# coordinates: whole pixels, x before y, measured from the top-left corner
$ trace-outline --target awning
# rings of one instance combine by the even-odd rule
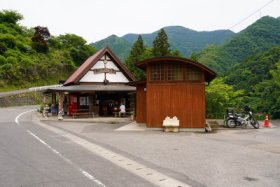
[[[79,85],[65,86],[53,88],[48,89],[45,91],[43,92],[86,92],[103,91],[117,91],[115,92],[122,91],[136,91],[136,88],[133,86],[123,85],[118,84],[114,85]]]

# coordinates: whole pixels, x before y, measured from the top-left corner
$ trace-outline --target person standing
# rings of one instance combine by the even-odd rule
[[[122,114],[125,115],[126,109],[125,110],[125,106],[122,102],[120,106],[119,117],[123,116],[122,115]]]

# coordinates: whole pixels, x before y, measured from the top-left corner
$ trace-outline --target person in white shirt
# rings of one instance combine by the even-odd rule
[[[124,117],[126,111],[125,106],[122,102],[120,106],[119,116],[121,117],[122,113]]]

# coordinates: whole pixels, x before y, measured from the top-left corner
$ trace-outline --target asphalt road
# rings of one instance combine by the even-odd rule
[[[260,187],[265,186],[278,187],[280,183],[280,121],[272,121],[270,128],[255,129],[251,128],[243,129],[239,128],[218,130],[213,133],[193,133],[189,132],[171,133],[165,133],[161,131],[114,131],[125,124],[115,124],[72,121],[74,122],[56,121],[36,121],[32,112],[22,113],[34,108],[35,107],[0,108],[0,186],[125,186],[154,186],[166,181],[171,181],[168,186],[177,186],[177,181],[182,182],[184,186],[233,186],[245,186]],[[137,165],[135,172],[130,168],[130,164]],[[160,179],[159,183],[149,176]]]
[[[76,186],[153,186],[152,184],[141,178],[123,169],[92,153],[80,146],[59,135],[38,126],[31,121],[31,117],[32,113],[28,112],[18,116],[18,115],[35,107],[20,107],[16,108],[0,108],[0,187],[23,187],[52,186],[50,187],[63,186],[67,187]]]

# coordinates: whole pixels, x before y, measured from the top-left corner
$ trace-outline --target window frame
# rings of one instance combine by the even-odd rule
[[[154,63],[156,64],[151,64],[149,70],[150,68],[149,76],[149,80],[152,81],[164,81],[165,79],[165,64],[159,63]]]
[[[204,74],[202,69],[191,64],[189,64],[173,61],[161,61],[159,62],[153,63],[148,65],[147,80],[151,83],[172,82],[203,82],[204,78]],[[179,72],[179,78],[176,78],[176,72]],[[159,69],[156,71],[154,70]]]

